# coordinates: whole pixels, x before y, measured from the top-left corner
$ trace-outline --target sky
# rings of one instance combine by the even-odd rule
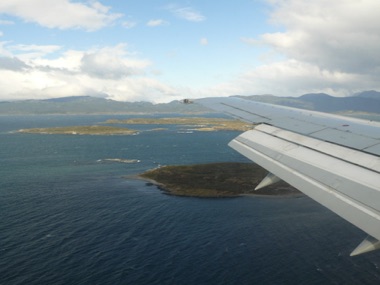
[[[324,92],[334,96],[348,96],[364,90],[380,90],[380,0],[221,0],[217,1],[197,0],[98,0],[7,0],[0,2],[0,101],[54,98],[68,96],[95,96],[121,101],[147,101],[158,103],[181,99],[219,96],[272,94],[278,96],[299,96],[303,94]]]

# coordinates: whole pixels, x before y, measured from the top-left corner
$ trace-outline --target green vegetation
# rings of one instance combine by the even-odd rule
[[[104,123],[109,124],[150,124],[167,125],[171,124],[184,125],[198,131],[209,131],[228,130],[245,131],[251,129],[252,125],[246,123],[238,120],[225,119],[221,118],[214,118],[192,117],[176,117],[172,118],[138,118],[123,120],[108,120]]]
[[[251,163],[212,163],[210,164],[202,164],[183,166],[167,166],[148,171],[140,175],[141,178],[152,180],[162,190],[170,194],[181,196],[204,197],[231,197],[243,194],[274,195],[286,195],[300,193],[296,189],[283,182],[278,183],[256,191],[253,190],[265,176],[267,174],[266,170],[255,164]]]
[[[44,128],[40,128],[22,129],[17,132],[26,133],[49,134],[59,134],[82,135],[131,135],[136,133],[138,131],[125,128],[116,127],[108,126],[99,126],[96,125],[92,126],[76,126],[60,127]]]

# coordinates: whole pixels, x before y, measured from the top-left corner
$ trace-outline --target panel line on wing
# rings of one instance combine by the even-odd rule
[[[271,126],[263,124],[254,127],[255,131],[256,130],[270,135],[284,140],[288,142],[297,144],[320,153],[326,154],[342,161],[376,172],[380,174],[380,158],[371,154],[361,152],[355,149],[349,148],[328,142],[319,140],[314,138],[305,136],[285,130]]]
[[[267,120],[271,120],[272,119],[258,114],[256,113],[250,112],[239,107],[231,105],[232,104],[228,104],[223,102],[220,104],[222,105],[233,108],[234,109],[241,111],[245,113],[257,116],[263,118]]]

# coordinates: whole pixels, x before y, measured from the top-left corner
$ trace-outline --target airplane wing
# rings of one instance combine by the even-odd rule
[[[212,109],[228,114],[241,120],[255,124],[252,129],[241,134],[229,143],[231,147],[269,171],[269,175],[260,183],[256,189],[263,187],[282,179],[364,231],[369,235],[351,254],[351,256],[374,250],[380,248],[380,123],[335,115],[256,102],[235,97],[221,97],[198,99],[194,101]]]

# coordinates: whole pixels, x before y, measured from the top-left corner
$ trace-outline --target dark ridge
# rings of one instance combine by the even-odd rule
[[[166,166],[148,171],[140,175],[140,177],[153,180],[155,185],[160,189],[169,194],[180,196],[199,197],[232,197],[244,194],[269,195],[282,195],[299,194],[300,192],[283,181],[254,192],[254,189],[266,175],[267,171],[256,164],[250,163],[227,163],[217,163],[173,166]]]

